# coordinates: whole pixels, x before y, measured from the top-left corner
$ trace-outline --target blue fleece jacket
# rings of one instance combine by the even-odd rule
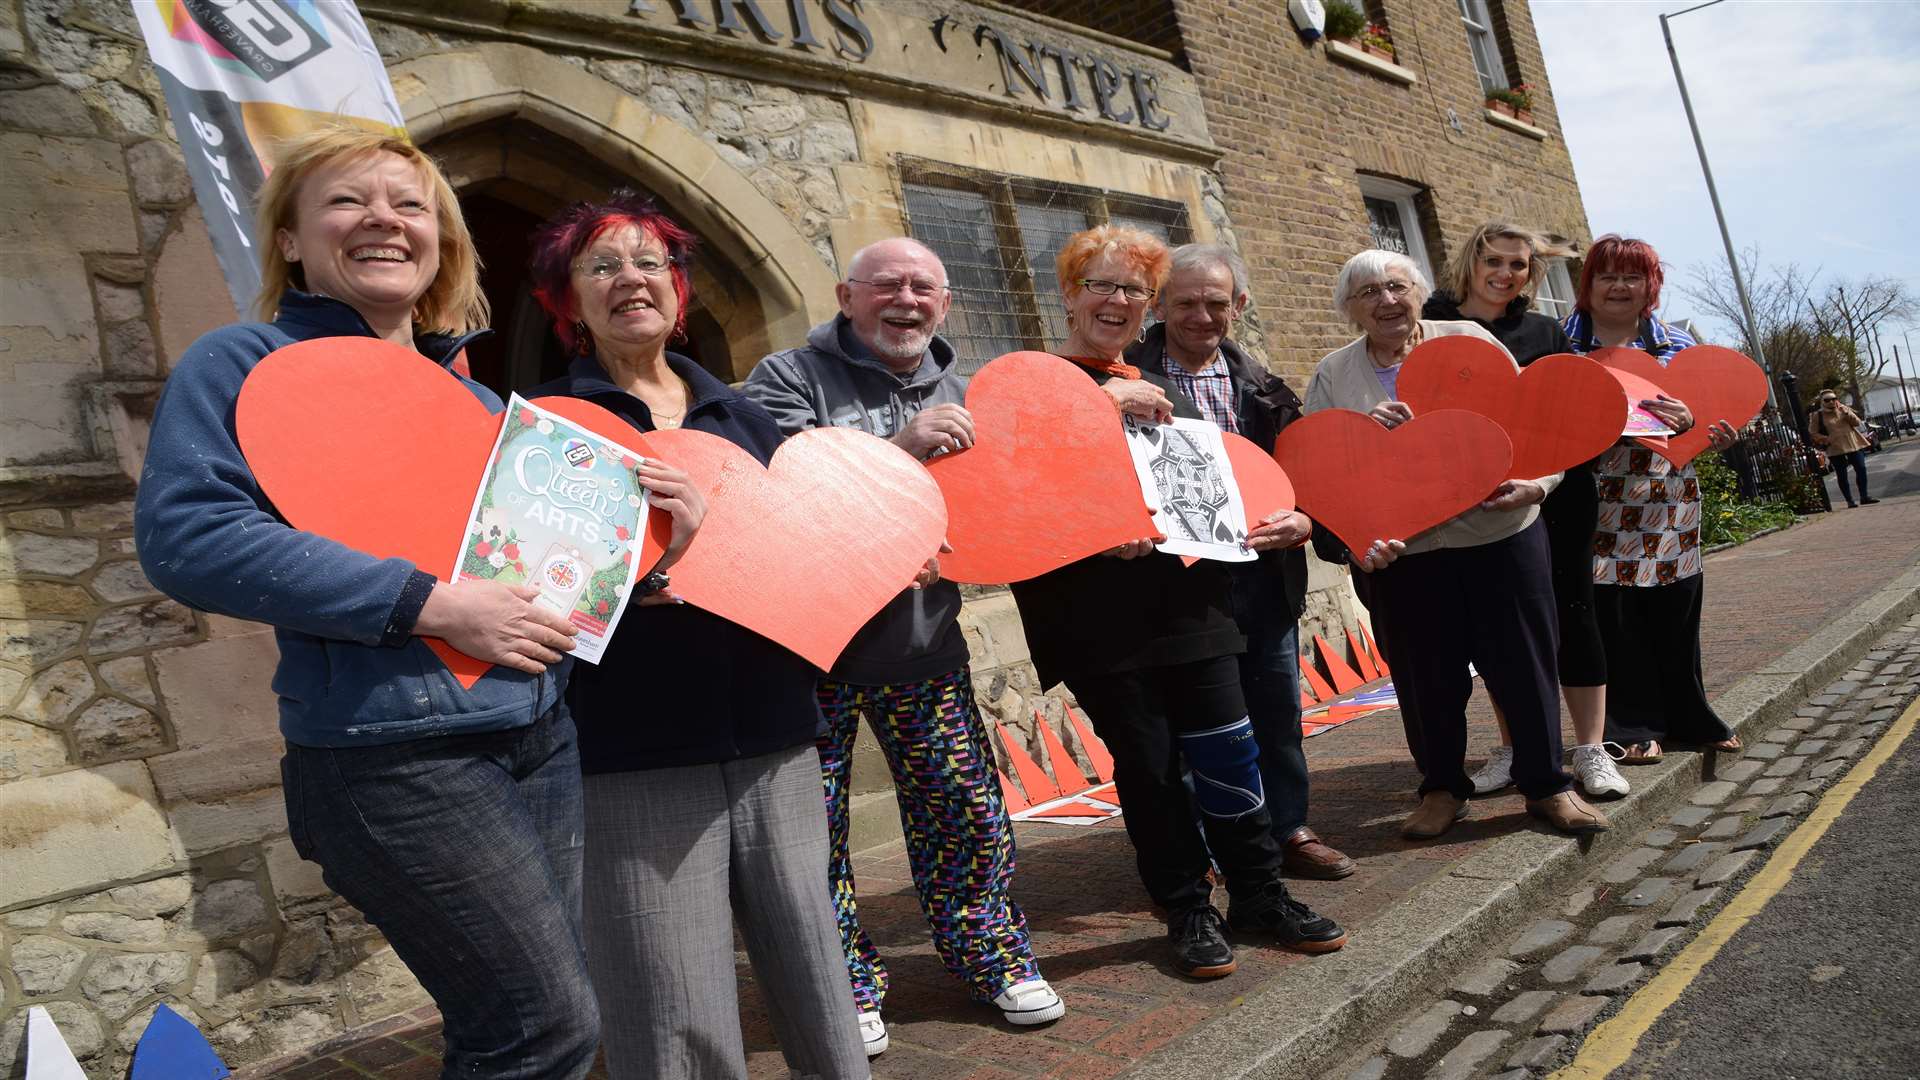
[[[470,689],[462,688],[434,653],[411,632],[431,581],[407,559],[379,559],[318,535],[294,529],[279,516],[246,465],[234,429],[235,402],[246,375],[269,353],[296,342],[333,336],[373,336],[370,327],[352,307],[330,298],[289,291],[274,323],[235,324],[205,335],[189,346],[174,367],[156,409],[136,502],[135,537],[142,567],[165,594],[201,610],[274,625],[281,655],[272,686],[279,697],[280,730],[288,742],[310,747],[349,747],[506,729],[529,724],[559,701],[572,661],[568,658],[537,677],[495,666]],[[415,345],[432,360],[447,365],[473,336],[421,335]],[[465,378],[460,381],[496,413],[504,406],[490,390]]]

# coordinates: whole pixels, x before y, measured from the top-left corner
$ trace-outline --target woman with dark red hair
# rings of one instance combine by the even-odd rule
[[[1701,672],[1699,626],[1703,600],[1700,491],[1692,464],[1678,468],[1644,447],[1623,439],[1599,458],[1594,467],[1599,505],[1594,543],[1595,609],[1607,657],[1606,738],[1627,748],[1624,764],[1644,764],[1660,760],[1667,739],[1728,751],[1740,749],[1740,740],[1707,703]],[[1664,365],[1695,340],[1654,316],[1664,277],[1656,251],[1646,242],[1610,234],[1595,240],[1585,259],[1574,312],[1562,324],[1573,350],[1582,355],[1607,346],[1642,349]],[[1685,404],[1663,394],[1638,404],[1679,432],[1695,423]],[[1714,451],[1733,445],[1738,434],[1723,420],[1709,431]]]
[[[737,1006],[734,946],[736,926],[746,945],[780,1044],[796,1077],[863,1078],[870,1074],[853,1012],[846,1007],[848,983],[826,877],[828,838],[816,751],[815,669],[788,650],[703,610],[684,605],[655,578],[658,588],[627,613],[601,664],[579,667],[568,698],[579,729],[585,803],[585,930],[589,973],[600,1005],[609,1071],[614,1078],[745,1078],[746,1066]],[[621,190],[600,204],[575,204],[544,225],[535,236],[534,292],[574,359],[565,377],[538,390],[590,400],[622,416],[639,432],[684,427],[726,438],[766,465],[783,437],[769,413],[666,345],[684,336],[694,237],[637,194]],[[681,486],[655,490],[699,506],[699,495],[680,473]]]

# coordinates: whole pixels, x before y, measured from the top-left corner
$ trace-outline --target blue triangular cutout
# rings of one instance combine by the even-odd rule
[[[129,1080],[221,1080],[231,1075],[208,1042],[195,1026],[163,1004],[158,1007],[135,1049]]]

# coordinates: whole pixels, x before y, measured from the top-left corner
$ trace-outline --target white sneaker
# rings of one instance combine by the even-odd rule
[[[1494,748],[1485,765],[1470,778],[1476,795],[1486,795],[1500,790],[1512,784],[1511,767],[1514,753],[1510,746],[1501,745]]]
[[[1623,796],[1629,792],[1630,786],[1616,767],[1614,758],[1608,748],[1612,743],[1576,745],[1572,749],[1572,765],[1577,779],[1588,795],[1596,797],[1605,795]]]
[[[863,1011],[858,1012],[858,1024],[866,1056],[872,1058],[882,1053],[888,1048],[889,1038],[885,1024],[879,1010]]]
[[[1018,983],[993,998],[992,1002],[1010,1023],[1023,1026],[1046,1023],[1059,1019],[1066,1012],[1064,1003],[1045,980],[1036,978]]]

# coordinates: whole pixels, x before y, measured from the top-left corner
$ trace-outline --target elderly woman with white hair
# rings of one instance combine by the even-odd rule
[[[1513,777],[1530,813],[1566,833],[1593,833],[1611,827],[1605,816],[1582,799],[1561,767],[1556,618],[1547,542],[1537,506],[1560,478],[1509,478],[1477,506],[1409,538],[1380,538],[1351,562],[1367,579],[1364,596],[1394,675],[1412,753],[1422,774],[1420,806],[1402,827],[1409,839],[1437,838],[1464,816],[1474,787],[1465,770],[1466,707],[1472,691],[1472,666],[1505,709],[1514,747]],[[1394,395],[1402,361],[1420,342],[1453,334],[1477,337],[1507,352],[1490,332],[1470,321],[1430,321],[1417,317],[1433,288],[1417,265],[1404,254],[1368,249],[1348,260],[1335,283],[1335,305],[1363,334],[1321,360],[1307,390],[1305,412],[1339,407],[1364,412],[1389,429],[1412,419],[1411,409]]]

